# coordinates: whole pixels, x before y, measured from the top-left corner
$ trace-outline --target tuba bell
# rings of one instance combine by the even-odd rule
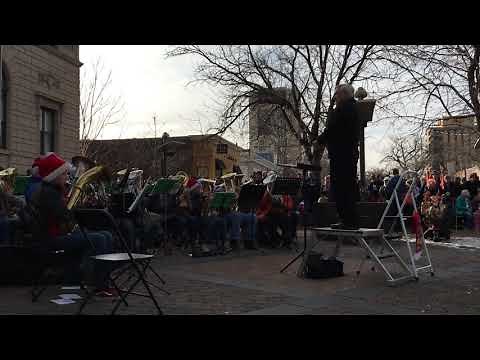
[[[5,193],[10,192],[14,190],[15,186],[15,181],[17,172],[16,168],[7,168],[7,169],[0,171],[0,191],[7,192]]]
[[[182,171],[178,171],[173,178],[182,179],[183,186],[186,186],[190,178],[190,177],[186,172]]]
[[[76,183],[81,175],[87,171],[95,166],[95,162],[92,160],[86,157],[82,156],[76,156],[72,158],[72,164],[75,168],[75,173],[71,179],[70,182],[70,188],[68,194],[68,199],[71,196],[75,187]]]
[[[235,192],[236,187],[235,182],[235,177],[238,175],[235,173],[229,173],[219,177],[224,181],[225,187],[225,191],[228,192]]]
[[[82,195],[86,192],[87,187],[93,183],[97,182],[100,183],[109,182],[111,179],[111,174],[105,166],[96,166],[86,171],[81,175],[79,177],[72,188],[71,194],[68,198],[67,207],[70,210],[76,206],[80,200]]]

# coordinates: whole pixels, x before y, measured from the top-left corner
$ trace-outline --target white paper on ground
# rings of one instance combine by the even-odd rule
[[[80,286],[64,286],[60,288],[63,290],[80,290]]]
[[[49,300],[52,302],[59,305],[71,304],[75,303],[75,301],[70,299],[65,299],[59,298],[61,299],[57,299]]]
[[[59,296],[60,298],[68,300],[68,299],[73,300],[82,299],[82,297],[77,294],[60,294]]]

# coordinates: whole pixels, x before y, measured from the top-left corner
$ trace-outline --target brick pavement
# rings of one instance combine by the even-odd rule
[[[427,274],[422,274],[419,282],[411,282],[395,287],[386,286],[383,273],[370,271],[367,265],[358,279],[354,273],[363,253],[358,247],[344,246],[341,256],[345,262],[345,277],[324,280],[299,279],[295,275],[299,262],[293,265],[283,274],[279,273],[280,268],[296,254],[292,251],[278,250],[267,251],[263,255],[258,252],[245,250],[221,257],[193,258],[178,254],[157,257],[152,266],[167,280],[166,289],[172,293],[169,297],[155,290],[162,310],[167,314],[175,315],[206,314],[228,315],[241,314],[452,314],[480,314],[480,284],[479,280],[480,261],[480,249],[455,249],[432,244],[430,250],[437,276],[431,277]],[[74,314],[78,305],[57,305],[49,302],[61,292],[59,288],[54,286],[48,289],[38,303],[32,304],[28,295],[29,287],[0,287],[0,314]],[[129,297],[129,307],[121,306],[119,314],[155,314],[155,309],[148,298]],[[86,314],[108,314],[111,308],[111,299],[98,299],[86,309]],[[329,247],[333,244],[321,244]]]

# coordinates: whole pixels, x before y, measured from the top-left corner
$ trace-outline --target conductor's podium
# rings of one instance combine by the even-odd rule
[[[383,229],[362,228],[355,230],[332,229],[331,227],[314,227],[310,230],[317,234],[317,239],[306,246],[302,261],[296,276],[304,277],[308,257],[314,248],[325,238],[334,236],[338,238],[336,249],[336,256],[344,238],[348,238],[352,239],[365,250],[366,255],[359,267],[356,274],[359,275],[362,266],[366,260],[372,261],[381,268],[385,275],[388,283],[392,285],[401,281],[412,280],[418,280],[418,271],[423,270],[430,270],[433,276],[433,270],[430,265],[418,268],[412,255],[410,266],[393,247],[390,242],[386,239]],[[395,277],[389,267],[393,264],[383,261],[388,258],[394,258],[404,271],[402,275]],[[407,241],[407,246],[410,246]]]

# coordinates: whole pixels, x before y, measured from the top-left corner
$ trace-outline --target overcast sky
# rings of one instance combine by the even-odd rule
[[[210,106],[213,96],[213,89],[197,84],[186,85],[193,79],[193,67],[196,60],[186,56],[169,59],[165,59],[165,52],[169,46],[155,45],[146,46],[134,45],[113,46],[109,45],[81,45],[80,50],[80,60],[84,63],[83,67],[88,67],[100,57],[106,69],[112,70],[112,92],[122,96],[125,102],[125,116],[123,122],[111,126],[104,131],[102,138],[125,138],[153,136],[153,117],[155,113],[161,127],[159,133],[167,132],[172,136],[196,134],[201,133],[201,125],[197,120],[201,119],[204,129],[208,121],[214,121]],[[366,162],[367,168],[377,166],[388,143],[388,135],[392,133],[392,129],[387,126],[376,126],[366,128]],[[249,147],[245,141],[230,139],[242,146]]]

